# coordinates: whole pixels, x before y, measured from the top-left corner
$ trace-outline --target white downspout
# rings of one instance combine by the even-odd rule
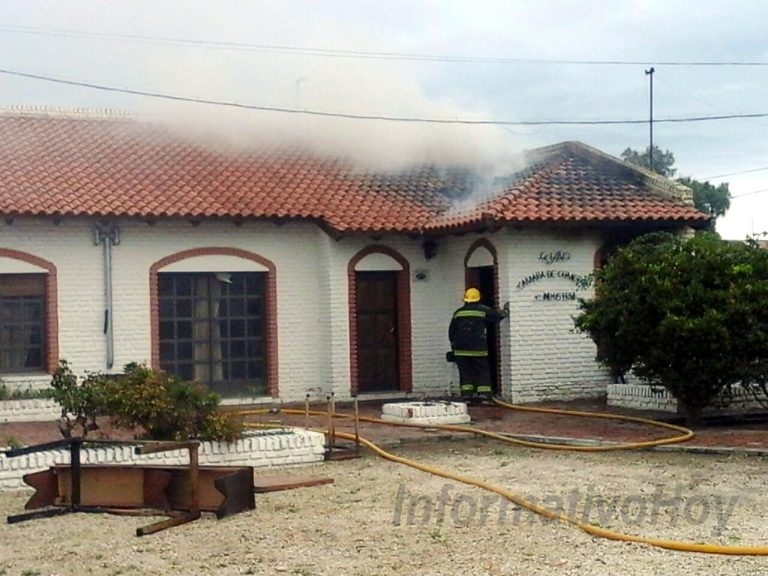
[[[113,368],[114,364],[113,312],[112,291],[112,260],[111,247],[119,244],[119,229],[115,226],[110,226],[105,229],[97,226],[94,230],[94,245],[102,244],[103,250],[104,292],[104,300],[105,304],[104,313],[104,332],[106,339],[106,366],[108,370]]]

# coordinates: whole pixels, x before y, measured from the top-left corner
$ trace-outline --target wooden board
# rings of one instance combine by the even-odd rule
[[[288,475],[279,475],[281,476],[256,477],[254,481],[254,492],[261,493],[315,486],[333,483],[334,479],[325,477],[307,478],[303,479]]]

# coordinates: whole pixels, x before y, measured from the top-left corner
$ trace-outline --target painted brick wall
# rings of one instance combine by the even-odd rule
[[[79,369],[102,369],[106,352],[103,336],[103,290],[100,249],[93,245],[91,228],[78,221],[64,221],[58,226],[50,220],[36,220],[16,219],[12,225],[0,224],[0,247],[29,253],[53,263],[56,267],[59,290],[58,302],[59,357],[67,359]],[[2,375],[4,382],[18,388],[39,387],[49,384],[50,378],[45,374]],[[60,294],[60,286],[67,286],[67,294]]]
[[[324,353],[318,342],[325,340],[322,330],[320,271],[318,240],[326,235],[313,225],[291,224],[280,226],[264,223],[246,223],[239,228],[230,223],[204,222],[194,227],[187,222],[147,224],[139,222],[120,222],[120,243],[112,251],[115,352],[115,372],[128,362],[151,362],[149,290],[148,272],[153,263],[177,252],[204,247],[233,247],[257,254],[277,264],[278,314],[280,321],[278,333],[279,377],[282,397],[295,396],[306,387],[320,385],[325,377],[317,371]],[[94,223],[82,220],[65,220],[59,227],[47,220],[38,221],[18,219],[12,225],[0,225],[0,246],[31,253],[54,263],[58,268],[59,298],[59,356],[68,360],[76,371],[106,370],[106,346],[103,331],[103,281],[101,248],[93,244],[92,231]],[[2,379],[23,386],[48,383],[46,375],[11,375]]]
[[[52,400],[42,399],[24,399],[22,400],[10,400],[0,401],[0,423],[15,422],[23,422],[56,421],[60,416],[60,405]]]
[[[328,352],[330,363],[329,377],[332,381],[334,393],[340,398],[348,398],[350,377],[349,354],[349,331],[348,264],[355,255],[370,246],[384,246],[395,251],[408,261],[410,268],[410,278],[413,394],[444,395],[447,389],[445,353],[447,349],[447,327],[452,309],[448,298],[443,272],[445,256],[439,255],[428,262],[424,257],[420,242],[397,236],[384,236],[375,240],[367,236],[355,235],[336,240],[328,238],[324,244],[327,284],[330,288],[329,328],[332,335],[333,346]],[[428,270],[429,278],[423,281],[414,280],[415,271]],[[385,398],[398,395],[379,394],[361,396],[361,398]]]
[[[316,401],[333,391],[339,401],[350,398],[350,355],[348,265],[354,256],[371,245],[382,245],[400,254],[410,266],[413,396],[424,394],[432,396],[459,391],[456,367],[444,360],[449,346],[447,332],[452,312],[460,306],[464,285],[464,259],[471,245],[483,236],[472,234],[439,238],[436,257],[426,261],[419,241],[401,236],[348,235],[335,240],[311,224],[290,224],[205,222],[193,227],[189,222],[159,222],[152,226],[136,221],[124,221],[120,224],[120,244],[113,249],[115,372],[127,362],[151,362],[149,269],[155,262],[182,251],[218,246],[248,251],[272,262],[277,270],[279,386],[281,401],[302,401],[309,392]],[[496,247],[499,265],[499,302],[512,301],[512,319],[501,326],[503,395],[520,402],[604,394],[608,376],[594,364],[595,347],[586,337],[573,333],[572,317],[577,311],[576,302],[543,302],[533,299],[537,292],[574,290],[572,281],[547,278],[522,289],[515,288],[520,279],[541,270],[560,269],[579,274],[590,274],[599,240],[591,236],[559,236],[541,232],[505,230],[484,236]],[[50,261],[57,267],[59,288],[59,352],[78,371],[105,370],[106,347],[103,332],[102,249],[92,243],[93,221],[67,220],[57,226],[50,221],[18,219],[12,225],[0,224],[0,247],[27,252]],[[549,266],[537,259],[540,252],[569,251],[571,260]],[[47,375],[3,377],[22,386],[47,384]],[[416,272],[426,272],[425,280],[415,280]]]
[[[264,223],[246,223],[239,227],[226,223],[204,222],[195,227],[187,223],[159,223],[153,227],[140,224],[122,224],[121,245],[114,249],[115,272],[114,284],[124,289],[115,291],[115,333],[120,335],[120,345],[116,347],[116,366],[137,358],[147,358],[150,352],[148,334],[149,317],[146,304],[149,300],[147,271],[153,263],[170,254],[201,247],[229,247],[248,251],[272,262],[276,267],[278,331],[277,335],[279,388],[281,398],[295,397],[305,382],[315,386],[319,384],[322,376],[317,370],[321,351],[317,344],[321,337],[321,291],[318,285],[319,267],[317,240],[323,234],[316,226],[297,224],[276,225]]]
[[[458,390],[458,372],[453,364],[445,363],[442,357],[448,348],[447,329],[451,311],[461,305],[461,296],[464,286],[464,271],[461,266],[468,251],[479,238],[486,238],[497,251],[499,281],[498,305],[510,300],[511,308],[510,318],[500,324],[502,394],[519,403],[604,395],[609,381],[607,373],[594,362],[596,349],[588,337],[574,333],[572,317],[579,311],[575,301],[536,301],[536,294],[574,291],[576,287],[573,282],[559,278],[544,279],[522,288],[516,288],[521,279],[542,270],[561,270],[581,275],[593,272],[595,250],[602,244],[598,236],[509,229],[481,236],[475,234],[449,238],[445,246],[441,243],[440,251],[435,261],[441,267],[436,276],[438,289],[430,293],[428,299],[443,310],[434,312],[431,320],[426,320],[439,335],[438,342],[433,342],[430,352],[437,359],[437,351],[434,345],[439,343],[442,364],[434,364],[432,369],[443,368],[442,380],[453,383],[454,390]],[[567,251],[570,255],[569,261],[547,264],[539,260],[540,253]],[[593,291],[576,292],[579,297],[590,297]]]
[[[594,290],[578,291],[575,283],[556,274],[560,271],[585,276],[593,271],[594,255],[600,244],[599,237],[583,233],[562,234],[508,230],[503,252],[506,268],[504,274],[512,310],[509,326],[510,388],[512,401],[519,402],[574,398],[603,395],[609,382],[608,373],[595,363],[595,346],[587,336],[573,332],[573,318],[578,312],[577,301],[545,301],[536,299],[538,295],[576,292],[576,297],[590,297]],[[539,259],[540,254],[558,253],[568,252],[570,259],[549,264]],[[536,280],[526,285],[519,284],[522,280],[541,272],[554,271],[556,277]]]
[[[612,384],[607,387],[607,405],[644,410],[649,410],[678,413],[678,403],[675,397],[667,390],[661,387],[644,384]],[[730,391],[704,410],[704,415],[734,415],[765,412],[764,406],[756,399],[751,390],[745,389],[739,384],[735,384],[730,387]]]

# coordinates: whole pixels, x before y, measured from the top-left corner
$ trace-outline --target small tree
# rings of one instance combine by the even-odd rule
[[[735,243],[723,241],[710,232],[687,239],[664,233],[654,233],[639,238],[617,253],[602,270],[596,273],[597,285],[595,299],[580,302],[581,313],[575,320],[577,329],[588,334],[597,345],[599,361],[616,373],[633,372],[650,383],[662,385],[676,397],[688,422],[696,423],[705,407],[717,399],[726,386],[737,382],[765,384],[768,378],[768,252],[757,248],[755,243]]]
[[[96,381],[92,375],[81,381],[72,372],[66,360],[61,360],[52,377],[49,396],[61,406],[61,416],[59,420],[59,428],[63,438],[71,438],[74,432],[79,432],[78,436],[86,437],[89,432],[99,428],[96,420],[99,406]]]

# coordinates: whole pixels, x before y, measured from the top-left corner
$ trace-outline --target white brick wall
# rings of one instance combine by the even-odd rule
[[[24,399],[22,400],[14,400],[0,401],[0,423],[15,422],[25,422],[48,421],[57,420],[60,416],[61,410],[59,405],[52,400],[40,399]]]
[[[607,389],[607,402],[609,406],[613,406],[644,410],[653,410],[674,413],[678,413],[678,402],[674,396],[664,388],[651,386],[644,384],[610,384]],[[757,401],[751,393],[740,385],[736,384],[731,387],[731,395],[729,399],[718,402],[704,410],[704,415],[734,415],[747,413],[764,412],[765,408]]]
[[[157,222],[153,227],[139,221],[120,221],[120,245],[113,247],[115,372],[128,362],[150,362],[149,266],[164,257],[192,248],[221,247],[245,249],[272,261],[277,268],[279,372],[281,401],[302,401],[308,392],[321,399],[332,390],[340,401],[349,398],[350,382],[347,266],[351,258],[368,245],[381,244],[397,251],[410,262],[413,380],[414,394],[444,395],[450,386],[459,391],[456,367],[444,360],[449,346],[447,332],[452,312],[460,305],[464,286],[464,256],[480,235],[449,236],[439,239],[437,256],[427,262],[419,242],[402,235],[386,235],[375,240],[366,235],[348,235],[336,241],[309,222],[280,225],[249,221],[238,227],[226,222],[205,221],[196,226],[184,221]],[[577,311],[576,302],[541,302],[533,299],[538,291],[572,291],[575,285],[563,279],[544,280],[524,289],[515,288],[520,279],[540,269],[561,269],[580,274],[590,274],[598,237],[560,234],[509,229],[486,235],[499,252],[500,302],[512,302],[512,318],[501,327],[503,393],[519,402],[604,394],[608,376],[594,364],[595,347],[587,337],[573,333],[572,317]],[[103,332],[103,285],[101,248],[92,243],[93,222],[74,218],[55,226],[50,220],[19,219],[11,225],[0,224],[0,247],[23,251],[53,262],[58,269],[60,354],[77,372],[105,370],[106,347]],[[570,262],[548,266],[537,259],[540,251],[567,250],[572,256]],[[49,376],[3,376],[4,381],[39,386],[48,384]],[[428,271],[428,280],[418,281],[412,278],[416,270]],[[8,265],[8,259],[0,258],[0,274]]]
[[[202,442],[199,449],[199,461],[201,465],[272,467],[316,463],[324,460],[325,446],[325,437],[323,433],[297,429],[275,432],[256,432],[232,443],[218,442]],[[188,464],[188,451],[181,450],[143,455],[134,455],[132,446],[121,445],[109,446],[89,445],[81,450],[81,461],[85,464],[138,464],[175,465]],[[22,479],[25,474],[44,470],[56,464],[69,463],[70,457],[68,449],[35,453],[9,459],[0,453],[0,490],[13,490],[27,488]]]
[[[596,348],[589,338],[574,331],[573,319],[578,313],[578,301],[545,301],[536,299],[536,295],[547,293],[576,292],[576,297],[587,298],[592,296],[593,290],[580,291],[572,281],[557,277],[558,270],[583,276],[593,272],[594,255],[600,244],[599,238],[588,234],[520,231],[510,229],[504,236],[502,265],[503,283],[502,293],[507,292],[511,305],[511,315],[509,323],[510,385],[511,399],[516,402],[567,399],[603,395],[609,381],[607,373],[595,363]],[[568,252],[571,258],[567,261],[549,264],[539,259],[540,253]],[[540,279],[522,287],[517,287],[521,280],[542,271],[555,271],[555,277]]]
[[[677,413],[677,401],[666,389],[642,384],[610,384],[607,388],[607,402],[608,406],[613,406],[634,409]]]

